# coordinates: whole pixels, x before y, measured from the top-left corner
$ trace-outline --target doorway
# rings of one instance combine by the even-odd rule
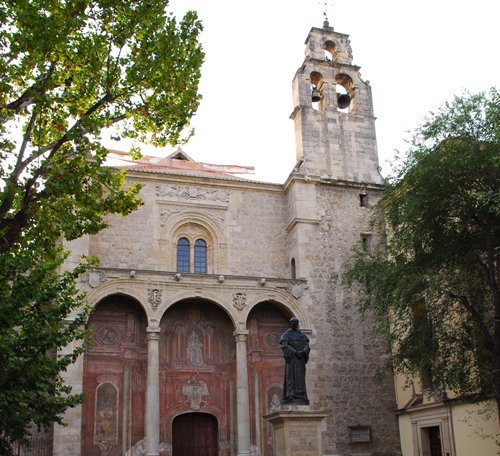
[[[172,424],[172,456],[218,456],[218,424],[215,416],[207,413],[188,413],[176,416]]]
[[[423,435],[422,446],[423,446],[422,451],[423,456],[442,456],[441,434],[439,426],[432,426],[428,427],[422,428]]]

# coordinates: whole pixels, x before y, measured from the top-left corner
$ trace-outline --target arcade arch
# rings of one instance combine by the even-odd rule
[[[254,445],[266,456],[273,456],[272,437],[270,424],[261,417],[276,408],[276,401],[281,401],[284,366],[281,350],[279,344],[281,334],[289,328],[289,320],[293,315],[288,309],[271,301],[264,301],[254,306],[248,315],[247,326],[249,332],[248,341],[248,358],[249,390],[254,392],[250,405],[250,419],[252,424]]]
[[[118,456],[123,454],[139,442],[144,436],[145,396],[145,379],[147,363],[147,354],[146,335],[147,319],[144,311],[138,301],[127,295],[113,294],[106,297],[97,303],[88,320],[87,327],[91,332],[92,341],[84,356],[83,391],[86,395],[86,399],[82,406],[82,454],[90,456],[100,456],[104,452],[110,456]]]
[[[220,454],[229,455],[231,443],[231,417],[234,412],[233,397],[235,393],[234,380],[236,374],[234,326],[230,317],[221,307],[206,299],[188,298],[177,302],[169,307],[162,316],[160,324],[159,358],[160,390],[160,441],[175,443],[177,438],[184,439],[172,434],[175,429],[175,417],[182,414],[191,414],[192,419],[197,419],[199,412],[214,416],[220,427],[218,440],[225,442]],[[186,422],[180,428],[182,433],[189,424]],[[177,445],[185,445],[178,440]]]

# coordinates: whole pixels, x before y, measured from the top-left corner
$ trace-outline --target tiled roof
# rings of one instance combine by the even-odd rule
[[[248,168],[229,165],[224,166],[220,165],[211,165],[202,163],[183,160],[165,158],[155,163],[140,163],[129,165],[114,165],[118,168],[125,169],[134,172],[156,174],[180,175],[187,176],[202,177],[247,182],[251,182],[251,180],[233,175],[248,172]]]

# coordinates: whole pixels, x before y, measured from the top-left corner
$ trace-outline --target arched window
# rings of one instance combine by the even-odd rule
[[[324,43],[324,51],[325,59],[328,61],[336,61],[338,57],[338,50],[334,42],[329,40]]]
[[[296,265],[295,258],[292,258],[291,261],[291,277],[292,279],[296,279]]]
[[[323,76],[318,72],[314,71],[310,74],[311,96],[311,105],[314,110],[318,111],[324,109],[323,90]]]
[[[335,77],[336,85],[337,99],[337,103],[338,111],[346,113],[353,112],[354,110],[354,102],[355,94],[353,82],[351,77],[345,74],[339,74]]]
[[[194,253],[194,274],[206,274],[207,270],[207,245],[205,241],[201,239],[195,240]]]
[[[189,266],[190,260],[189,256],[190,249],[189,240],[185,238],[179,238],[177,245],[177,272],[189,272]]]

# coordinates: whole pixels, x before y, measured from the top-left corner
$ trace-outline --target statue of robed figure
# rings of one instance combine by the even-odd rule
[[[299,320],[294,316],[290,321],[291,327],[280,337],[280,345],[283,351],[283,355],[286,363],[285,367],[285,371],[282,404],[291,404],[308,405],[309,401],[307,396],[305,379],[306,367],[309,357],[310,350],[308,337],[299,330]]]

